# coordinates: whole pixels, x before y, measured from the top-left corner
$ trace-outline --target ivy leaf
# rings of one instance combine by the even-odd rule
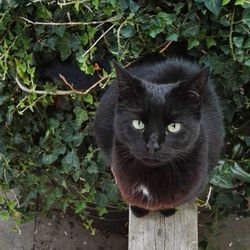
[[[133,1],[131,0],[130,1],[130,11],[133,13],[137,12],[138,8],[139,10],[139,5]]]
[[[131,12],[135,13],[139,8],[139,5],[132,0],[120,0],[119,3],[120,1],[120,6],[122,11],[124,11],[128,9],[129,8]]]
[[[232,182],[233,176],[233,174],[231,170],[230,164],[226,163],[228,162],[221,161],[219,164],[214,170],[212,174],[212,178],[210,179],[210,183],[216,186],[223,188],[232,188],[233,186]]]
[[[83,123],[83,122],[88,120],[88,115],[87,111],[79,107],[75,107],[77,108],[74,108],[73,112],[75,113],[76,117],[76,125],[79,126]]]
[[[8,211],[0,211],[0,219],[3,220],[8,220],[10,217],[10,215]]]
[[[207,47],[209,48],[215,45],[216,45],[216,41],[211,37],[209,37],[206,39]]]
[[[68,58],[71,54],[70,39],[66,37],[64,37],[59,40],[57,45],[60,52],[60,54],[62,61],[63,61]]]
[[[94,161],[90,161],[90,165],[87,169],[87,172],[90,174],[97,174],[98,172],[98,167],[96,163]]]
[[[241,168],[237,162],[235,162],[232,168],[232,172],[235,178],[239,179],[240,180],[245,182],[250,183],[250,173],[248,173],[242,168]]]
[[[49,155],[44,155],[42,158],[42,163],[45,165],[49,165],[56,161],[58,157],[58,155],[54,154],[47,154]]]
[[[65,169],[65,170],[69,171],[75,169],[79,169],[80,167],[79,160],[76,154],[74,153],[76,152],[71,151],[69,152],[68,152],[66,156],[62,159],[62,164]]]
[[[167,35],[166,40],[171,41],[178,41],[178,39],[179,35],[176,33],[171,33]]]
[[[248,26],[250,29],[250,12],[249,8],[248,8],[244,9],[244,10],[242,14],[242,22]]]
[[[77,203],[76,201],[75,208],[75,213],[78,213],[85,209],[87,207],[86,203],[82,201],[78,201]]]
[[[103,208],[107,206],[108,204],[108,199],[106,195],[102,193],[96,193],[95,196],[95,200],[98,207]]]
[[[93,101],[93,96],[90,94],[85,95],[83,97],[83,101],[89,104],[93,104],[94,100]]]
[[[200,43],[198,39],[194,38],[192,38],[188,40],[188,50],[190,50],[195,47],[199,46]]]
[[[129,24],[127,25],[123,28],[122,27],[121,34],[122,34],[124,38],[128,38],[132,37],[135,33],[134,28],[133,29],[132,25]]]
[[[222,3],[223,6],[227,5],[231,0],[223,0]]]
[[[237,48],[241,48],[243,44],[244,40],[244,37],[240,36],[235,36],[237,37],[233,37],[233,41],[235,45]]]
[[[246,0],[236,0],[235,3],[235,5],[241,5],[242,7],[249,8],[249,2]]]
[[[4,104],[3,103],[7,100],[8,100],[9,97],[7,96],[0,96],[0,106]]]
[[[250,59],[248,59],[244,61],[244,63],[245,65],[250,67]]]
[[[220,13],[222,8],[222,4],[221,0],[205,0],[203,1],[205,5],[214,15],[218,17],[218,16]]]
[[[185,28],[183,32],[183,35],[187,37],[193,37],[198,35],[200,29],[200,25],[199,24],[195,24],[190,22],[187,24],[186,25],[186,26],[182,28]]]
[[[106,192],[110,201],[114,202],[118,200],[119,195],[117,194],[119,194],[117,188],[117,187],[111,180],[107,180],[104,184],[104,189]]]
[[[59,25],[61,26],[54,26],[52,27],[52,31],[57,35],[62,38],[65,32],[66,28],[64,25]]]

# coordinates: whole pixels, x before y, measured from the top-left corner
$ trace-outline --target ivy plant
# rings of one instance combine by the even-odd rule
[[[92,223],[88,218],[87,206],[91,204],[96,206],[100,216],[107,212],[108,205],[122,206],[112,175],[104,163],[94,141],[91,126],[100,97],[106,89],[114,75],[113,69],[109,72],[99,66],[98,62],[106,55],[111,55],[116,60],[128,64],[149,54],[156,54],[164,56],[181,56],[210,67],[212,76],[222,105],[226,130],[225,149],[211,179],[215,191],[212,200],[214,207],[221,213],[239,212],[246,213],[246,201],[250,194],[249,177],[250,159],[250,60],[249,56],[250,46],[250,3],[245,0],[200,0],[178,1],[122,0],[118,1],[110,0],[105,1],[95,0],[83,1],[79,0],[61,1],[3,0],[0,4],[0,165],[0,218],[14,217],[19,224],[38,210],[46,212],[55,207],[65,212],[69,208],[81,217],[87,227]],[[86,91],[64,90],[55,82],[44,82],[37,78],[37,67],[43,63],[50,62],[54,59],[73,62],[88,75],[92,75],[98,71],[100,79],[92,88]]]

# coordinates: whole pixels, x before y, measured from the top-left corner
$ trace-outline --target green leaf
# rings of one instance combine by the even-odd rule
[[[82,125],[83,122],[88,120],[88,112],[85,110],[79,107],[75,107],[77,108],[74,108],[73,112],[75,113],[76,117],[76,125],[78,126]]]
[[[10,215],[8,211],[0,211],[0,219],[4,220],[8,220],[10,217]]]
[[[249,49],[250,47],[250,36],[245,43],[244,42],[243,48],[245,48]]]
[[[129,24],[127,25],[121,29],[121,34],[122,34],[124,38],[128,38],[132,37],[135,33],[135,31],[132,25]]]
[[[222,3],[223,6],[228,4],[231,0],[223,0]]]
[[[214,170],[212,174],[212,176],[210,180],[210,183],[218,187],[224,188],[228,188],[228,189],[233,187],[232,181],[233,177],[233,173],[232,173],[230,165],[226,162],[220,162],[219,164]]]
[[[236,36],[234,37],[233,38],[233,42],[237,48],[241,48],[243,44],[244,40],[244,37],[240,36]]]
[[[176,15],[174,14],[163,12],[159,12],[157,15],[157,16],[160,20],[161,23],[164,23],[165,26],[170,25],[173,23],[176,17]]]
[[[80,167],[79,160],[76,154],[74,153],[76,152],[71,151],[66,154],[66,155],[62,160],[62,164],[65,169],[65,170],[70,171],[70,170],[79,169]]]
[[[216,41],[212,38],[214,37],[209,37],[206,39],[207,47],[210,48],[215,45],[216,45]]]
[[[9,97],[7,96],[0,96],[0,106],[3,105],[6,100],[8,100]]]
[[[166,40],[171,41],[178,41],[178,39],[179,35],[176,33],[171,33],[167,35]]]
[[[95,200],[98,207],[103,208],[107,206],[108,204],[108,199],[106,195],[102,193],[96,193],[95,196]]]
[[[242,145],[239,143],[237,145],[236,143],[233,147],[232,153],[232,157],[233,159],[241,156],[243,149]]]
[[[248,0],[236,0],[235,3],[235,5],[240,5],[245,8],[249,8],[250,6],[250,4]]]
[[[183,31],[183,35],[187,37],[194,37],[198,35],[200,29],[200,25],[198,24],[194,24],[190,22],[191,23],[189,23],[185,26],[185,30]]]
[[[204,0],[204,3],[207,8],[216,16],[218,16],[220,13],[222,8],[222,4],[221,0]]]
[[[75,182],[77,182],[79,179],[81,175],[81,173],[80,169],[76,169],[76,171],[75,169],[72,176]]]
[[[68,37],[64,37],[60,39],[57,44],[58,46],[59,52],[60,50],[60,54],[62,61],[63,61],[68,58],[71,54],[70,39]]]
[[[88,162],[90,163],[90,166],[88,166],[87,171],[89,174],[94,174],[98,173],[98,168],[97,164],[93,161]]]
[[[117,187],[111,180],[107,180],[104,184],[104,188],[107,193],[108,197],[111,202],[115,202],[118,201],[119,197],[118,193],[119,194]]]
[[[58,155],[54,154],[50,154],[48,155],[44,155],[42,158],[42,163],[45,165],[49,165],[56,161],[58,157]]]
[[[244,10],[242,14],[242,22],[248,26],[250,29],[250,9],[248,8],[244,9]]]
[[[137,12],[138,8],[139,10],[139,5],[135,2],[131,0],[130,1],[130,11],[133,13]]]
[[[80,40],[82,44],[82,46],[84,46],[88,44],[89,40],[88,34],[87,33],[83,33],[83,35],[82,35]]]
[[[246,66],[250,66],[250,59],[248,59],[244,61],[244,63]]]
[[[59,25],[61,26],[54,26],[52,27],[52,31],[57,35],[62,38],[65,32],[66,28],[64,25]]]
[[[77,203],[76,201],[75,208],[75,213],[78,213],[85,209],[87,207],[86,203],[85,203],[82,201],[78,201]]]
[[[89,104],[93,104],[94,102],[93,96],[90,94],[85,95],[83,97],[83,101]]]
[[[139,5],[132,0],[120,0],[119,3],[120,1],[120,6],[122,10],[123,11],[127,10],[129,8],[131,12],[135,13],[139,8]]]
[[[240,166],[237,162],[235,162],[232,168],[232,172],[235,178],[239,179],[240,180],[245,182],[250,183],[250,173],[248,173],[242,168]]]
[[[195,47],[199,46],[200,43],[198,39],[194,38],[192,38],[188,40],[188,50],[190,50]]]

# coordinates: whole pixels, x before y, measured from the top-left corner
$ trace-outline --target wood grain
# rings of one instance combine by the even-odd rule
[[[148,215],[142,218],[138,218],[133,215],[131,210],[129,216],[129,250],[198,250],[198,229],[197,206],[194,201],[183,205],[179,207],[175,215],[168,217],[164,217],[159,213],[155,212]]]

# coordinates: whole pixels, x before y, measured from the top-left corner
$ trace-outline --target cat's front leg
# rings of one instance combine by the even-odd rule
[[[136,217],[140,218],[146,216],[149,212],[148,210],[140,208],[135,206],[131,206],[131,210]]]
[[[160,210],[159,212],[166,217],[168,217],[174,215],[177,210],[174,208],[169,208],[171,209]]]

